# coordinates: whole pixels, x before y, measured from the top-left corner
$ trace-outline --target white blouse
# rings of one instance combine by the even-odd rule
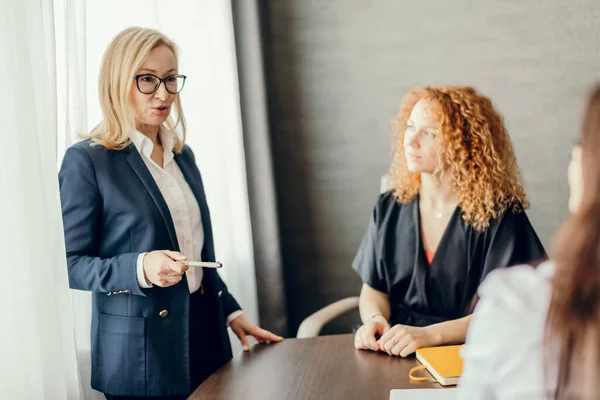
[[[129,135],[157,185],[169,209],[175,230],[180,252],[191,260],[199,260],[204,242],[204,233],[197,200],[174,159],[173,149],[175,142],[175,134],[162,126],[159,133],[164,150],[162,167],[155,163],[150,157],[154,146],[152,140],[135,129]],[[190,268],[186,273],[190,293],[194,293],[200,288],[203,272],[202,268]],[[137,259],[138,284],[143,288],[148,288],[153,286],[144,278],[143,267],[144,252]]]
[[[532,400],[550,398],[556,386],[556,363],[545,365],[543,342],[547,314],[550,301],[551,281],[554,274],[554,263],[550,261],[540,265],[536,268],[526,265],[494,270],[486,279],[478,291],[480,299],[473,316],[462,352],[464,363],[463,374],[459,383],[459,399],[506,399],[514,400],[523,399]]]
[[[172,218],[180,251],[184,255],[191,260],[201,260],[201,253],[204,243],[204,233],[198,202],[175,160],[173,150],[175,142],[175,134],[162,126],[159,133],[164,150],[162,168],[151,159],[154,144],[150,139],[137,130],[133,130],[129,135],[131,139],[156,183],[167,205]],[[190,293],[194,293],[200,288],[203,276],[203,268],[189,268],[186,273]],[[146,253],[142,253],[138,256],[136,266],[138,283],[141,288],[149,288],[153,286],[145,277],[143,269],[143,259]],[[227,318],[227,324],[244,313],[241,309],[230,314]]]

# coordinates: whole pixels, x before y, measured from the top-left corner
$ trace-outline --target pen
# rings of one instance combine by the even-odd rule
[[[215,268],[222,268],[223,264],[220,262],[211,262],[195,261],[186,260],[182,261],[178,261],[182,264],[191,267],[196,267]]]

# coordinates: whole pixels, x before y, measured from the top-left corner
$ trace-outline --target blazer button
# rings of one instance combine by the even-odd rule
[[[159,312],[159,316],[162,318],[164,318],[168,316],[168,310],[163,310]]]
[[[222,291],[219,291],[218,294],[219,297],[223,296],[222,295]]]

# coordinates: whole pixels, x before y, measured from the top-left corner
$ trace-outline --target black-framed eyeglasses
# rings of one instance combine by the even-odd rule
[[[183,89],[185,82],[187,76],[179,74],[172,75],[162,78],[152,74],[142,74],[134,76],[138,90],[144,94],[151,94],[157,91],[163,81],[167,91],[172,94],[177,94]]]

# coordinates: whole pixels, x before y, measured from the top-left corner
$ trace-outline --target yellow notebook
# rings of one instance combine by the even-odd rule
[[[418,381],[429,380],[429,378],[419,377],[413,376],[413,372],[426,368],[439,384],[446,386],[449,385],[456,385],[462,373],[463,365],[463,361],[459,353],[461,345],[443,346],[417,349],[416,354],[416,359],[422,363],[421,367],[413,368],[410,373],[411,379]]]

